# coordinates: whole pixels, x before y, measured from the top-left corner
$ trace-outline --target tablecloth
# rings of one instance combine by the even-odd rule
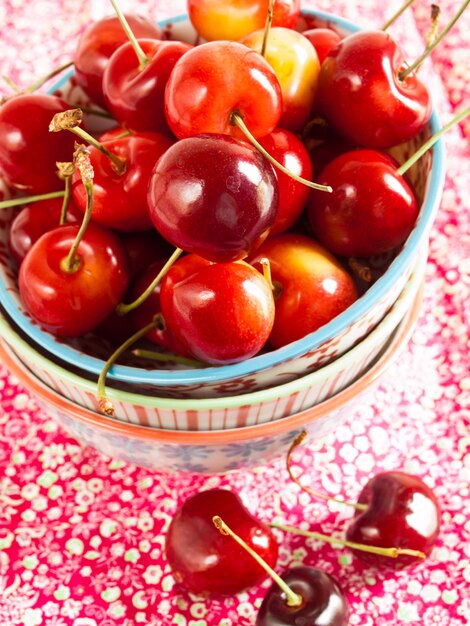
[[[32,396],[0,364],[0,626],[132,626],[136,624],[194,626],[252,626],[269,582],[232,598],[204,598],[192,595],[175,583],[164,556],[165,531],[178,505],[197,490],[220,486],[237,491],[251,511],[266,522],[279,515],[292,525],[304,524],[327,533],[340,533],[351,513],[343,507],[314,500],[289,480],[282,459],[252,470],[214,476],[161,474],[110,459],[68,437],[36,403]],[[441,207],[432,230],[423,309],[410,344],[378,384],[368,402],[353,409],[346,424],[322,442],[307,443],[297,461],[318,489],[354,499],[369,478],[382,470],[401,469],[419,476],[435,490],[442,507],[442,529],[432,556],[414,570],[392,574],[367,567],[346,551],[300,537],[280,535],[279,572],[293,564],[314,565],[334,575],[345,591],[351,607],[351,626],[418,624],[426,626],[460,626],[470,622],[470,497],[469,373],[470,250],[468,193],[470,189],[468,119],[447,134],[447,178]],[[2,0],[0,7],[0,71],[22,87],[72,57],[78,35],[89,21],[112,11],[106,0]],[[466,12],[422,69],[443,123],[468,102],[470,10]],[[369,0],[304,0],[303,6],[336,12],[365,26],[381,27],[398,3]],[[411,60],[421,51],[429,26],[429,3],[417,0],[391,28]],[[121,4],[129,12],[136,10],[157,19],[185,11],[184,2],[123,0]],[[442,2],[442,25],[458,10],[458,1]],[[6,96],[10,90],[5,82],[0,89]]]

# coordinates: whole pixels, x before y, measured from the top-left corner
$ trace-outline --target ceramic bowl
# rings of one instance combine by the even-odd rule
[[[370,332],[384,316],[401,293],[411,273],[421,246],[426,241],[440,202],[444,177],[443,145],[439,142],[408,171],[421,206],[415,228],[381,277],[349,308],[316,331],[279,349],[261,353],[243,362],[225,366],[201,368],[159,368],[130,359],[113,366],[108,377],[108,384],[134,393],[173,397],[209,398],[241,394],[274,386],[279,380],[292,381],[343,354]],[[75,340],[60,340],[42,329],[32,321],[21,303],[16,280],[17,269],[7,252],[6,244],[9,223],[14,211],[3,212],[0,224],[0,301],[7,315],[37,348],[66,369],[72,369],[85,378],[94,379],[101,371],[111,349],[107,343],[91,335]],[[393,149],[393,155],[402,163],[431,134],[439,129],[438,117],[433,113],[428,127],[415,139]],[[83,105],[90,104],[75,83],[72,72],[68,72],[53,89],[70,102]],[[358,30],[357,26],[342,18],[324,13],[305,11],[303,17],[315,19],[317,26],[324,22],[345,34]],[[185,15],[165,22],[166,31],[173,37],[179,37],[193,42],[197,39]]]
[[[288,383],[276,385],[268,389],[239,395],[208,399],[173,399],[134,394],[110,388],[107,395],[114,405],[116,418],[141,425],[174,430],[219,430],[256,425],[282,418],[309,408],[339,392],[365,371],[388,343],[393,340],[393,334],[409,310],[424,279],[426,263],[426,254],[424,250],[413,272],[403,291],[390,310],[373,331],[354,347],[334,361],[313,372]],[[23,363],[39,379],[65,398],[91,410],[98,410],[96,383],[83,378],[58,365],[39,353],[12,328],[0,314],[0,334]]]
[[[0,340],[0,360],[35,398],[44,411],[54,419],[73,437],[105,454],[117,459],[165,472],[218,473],[261,465],[285,454],[293,440],[302,430],[306,430],[311,438],[320,439],[340,426],[360,402],[362,407],[367,401],[366,392],[371,391],[375,382],[397,358],[409,339],[419,313],[422,289],[415,298],[413,305],[392,340],[378,360],[360,377],[343,391],[312,408],[283,419],[259,425],[219,431],[182,432],[151,428],[119,421],[82,407],[51,389],[35,376],[19,359],[4,342]]]

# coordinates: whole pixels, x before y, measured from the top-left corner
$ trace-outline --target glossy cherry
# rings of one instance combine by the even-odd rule
[[[361,31],[344,38],[328,55],[321,66],[319,90],[319,98],[323,113],[338,132],[353,143],[371,148],[385,148],[407,141],[423,129],[430,117],[431,111],[430,95],[425,85],[413,72],[402,81],[399,73],[407,67],[396,41],[388,33],[381,31]]]
[[[390,251],[404,242],[414,226],[419,213],[419,206],[413,191],[403,176],[397,172],[398,164],[386,153],[374,150],[362,149],[348,152],[331,161],[323,170],[318,178],[318,182],[331,185],[333,192],[329,194],[312,191],[308,207],[308,217],[314,234],[326,248],[335,254],[344,256],[366,257]]]
[[[107,108],[119,123],[127,128],[137,131],[152,131],[170,134],[164,110],[164,98],[165,88],[170,74],[175,64],[191,46],[185,43],[174,41],[160,41],[153,39],[138,39],[138,43],[147,60],[144,66],[140,67],[139,60],[131,43],[127,41],[115,51],[109,60],[103,76],[103,91]]]
[[[26,189],[31,194],[39,194],[62,189],[63,183],[56,174],[56,161],[66,162],[71,160],[74,148],[74,138],[68,133],[49,134],[49,124],[54,115],[69,109],[68,105],[56,96],[34,93],[14,96],[0,106],[0,172],[10,185]]]
[[[288,569],[281,577],[293,591],[301,596],[303,602],[298,606],[289,606],[282,590],[274,583],[264,598],[257,616],[256,626],[344,626],[348,623],[349,607],[343,591],[335,579],[323,571],[311,567],[299,566]]]
[[[266,576],[265,572],[241,546],[231,544],[215,527],[212,521],[213,516],[220,514],[245,541],[272,566],[276,564],[278,552],[277,542],[271,530],[248,511],[236,493],[222,489],[212,489],[197,493],[186,500],[176,512],[168,528],[165,540],[165,553],[176,581],[193,593],[205,593],[236,594],[261,582]]]
[[[106,102],[104,98],[102,85],[104,72],[110,58],[116,49],[127,41],[127,37],[117,16],[108,16],[90,24],[83,32],[78,42],[74,57],[75,76],[78,83],[96,104],[106,107]],[[154,23],[145,17],[134,15],[126,15],[127,20],[136,37],[157,39],[161,39],[161,29]]]
[[[419,478],[400,471],[391,471],[378,474],[369,481],[359,495],[358,502],[367,506],[366,511],[356,511],[355,516],[346,533],[347,540],[380,547],[394,547],[422,551],[424,555],[429,556],[437,538],[440,526],[440,507],[432,490]],[[391,558],[357,550],[353,550],[356,555],[368,564],[399,569],[420,563],[423,559],[404,554]]]
[[[159,133],[136,133],[104,142],[105,147],[115,155],[125,160],[126,164],[124,173],[117,172],[111,161],[94,146],[89,147],[91,161],[94,171],[94,198],[92,219],[96,223],[124,232],[149,230],[152,226],[147,207],[147,188],[151,173],[158,159],[173,143],[171,139]],[[86,191],[81,182],[80,172],[76,172],[73,177],[73,195],[76,203],[84,212],[86,205]]]
[[[313,28],[302,32],[302,35],[307,38],[314,47],[321,65],[326,57],[333,48],[341,41],[342,37],[335,31],[329,28]]]
[[[64,337],[80,336],[92,330],[108,316],[124,295],[129,282],[128,260],[122,244],[114,233],[97,225],[89,224],[84,236],[78,248],[77,257],[73,269],[65,269],[64,262],[74,242],[79,229],[79,225],[68,225],[59,227],[43,235],[31,248],[20,267],[19,286],[21,297],[26,308],[42,327],[56,335]]]
[[[160,158],[156,165],[149,184],[148,202],[151,220],[159,232],[174,246],[216,262],[234,261],[243,258],[266,237],[275,219],[278,205],[278,184],[273,168],[256,150],[246,143],[225,135],[201,135],[178,141]]]
[[[254,356],[264,347],[274,322],[274,301],[270,285],[259,272],[244,262],[210,264],[188,275],[184,279],[170,285],[169,289],[164,277],[161,289],[161,304],[163,316],[166,324],[174,336],[184,345],[189,353],[197,359],[209,364],[220,365],[238,362]]]
[[[241,116],[253,135],[258,138],[268,134],[278,125],[282,110],[282,100],[281,87],[274,71],[267,61],[257,52],[238,42],[216,41],[196,46],[187,52],[175,65],[167,84],[165,96],[165,107],[168,124],[176,137],[182,138],[203,133],[220,133],[244,138],[243,134],[233,122],[233,115],[237,114]]]
[[[357,299],[357,292],[353,279],[334,257],[325,248],[309,237],[299,234],[282,234],[265,242],[248,261],[258,267],[263,258],[268,259],[275,291],[275,301],[276,311],[274,325],[268,340],[271,345],[278,348],[303,337],[330,321],[342,312]]]

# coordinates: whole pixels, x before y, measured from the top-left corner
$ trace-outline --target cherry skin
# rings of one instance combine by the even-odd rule
[[[327,323],[343,311],[357,299],[357,292],[353,279],[333,256],[318,243],[306,236],[299,234],[283,234],[266,241],[248,261],[257,267],[261,259],[266,258],[270,261],[271,274],[275,289],[275,301],[276,311],[274,325],[268,340],[271,345],[278,348],[303,337]]]
[[[282,96],[280,84],[271,66],[260,54],[240,43],[224,41],[214,41],[197,46],[188,51],[175,65],[167,84],[165,96],[165,108],[168,124],[173,132],[179,139],[203,133],[220,133],[244,138],[242,132],[234,125],[232,115],[236,113],[241,116],[254,136],[261,137],[271,132],[278,124],[282,110]]]
[[[323,170],[318,178],[318,182],[331,185],[333,192],[329,194],[322,194],[313,190],[308,204],[308,217],[314,234],[324,246],[334,254],[364,258],[390,251],[404,242],[414,226],[419,213],[419,207],[413,191],[404,178],[397,173],[398,164],[388,154],[374,150],[361,149],[348,152],[331,161]]]
[[[264,57],[273,68],[281,86],[283,108],[279,126],[295,132],[300,132],[310,118],[317,91],[317,87],[320,70],[320,63],[316,51],[303,35],[291,29],[275,27],[269,31],[269,37]],[[243,39],[243,43],[256,51],[261,52],[264,36],[264,30],[258,30]]]
[[[110,16],[92,23],[85,29],[80,38],[74,56],[75,77],[78,83],[95,103],[105,108],[106,102],[103,93],[103,74],[110,58],[116,49],[129,40],[117,16]],[[157,39],[161,39],[161,29],[155,24],[142,16],[132,15],[125,15],[132,31],[136,37]]]
[[[185,52],[192,47],[188,44],[175,41],[160,41],[153,39],[139,39],[138,43],[149,60],[145,68],[140,68],[138,59],[130,42],[126,42],[115,51],[109,60],[103,76],[103,90],[107,108],[119,123],[127,128],[137,131],[151,131],[171,134],[166,120],[164,108],[164,92],[170,74],[177,60],[181,58]]]
[[[217,262],[226,262],[242,259],[266,237],[275,219],[278,205],[278,184],[273,168],[256,150],[246,143],[225,135],[201,135],[178,141],[162,155],[156,165],[149,183],[148,201],[151,221],[163,237],[175,246]]]
[[[369,481],[359,495],[358,502],[368,507],[364,512],[357,510],[354,518],[346,533],[347,540],[381,547],[393,547],[419,550],[429,557],[437,538],[440,526],[440,510],[438,502],[432,490],[420,478],[398,471],[391,471],[378,474]],[[357,550],[352,550],[357,556],[370,565],[400,569],[422,562],[420,558],[407,555],[399,555],[396,559]]]
[[[322,110],[329,121],[342,136],[356,144],[373,148],[385,148],[405,142],[422,130],[430,118],[431,110],[430,94],[425,86],[413,72],[405,80],[400,80],[399,73],[407,67],[398,45],[390,35],[382,31],[362,31],[345,37],[328,55],[321,66],[319,90],[319,98]]]
[[[32,203],[23,207],[12,221],[9,232],[8,245],[9,250],[13,258],[20,264],[33,244],[45,233],[59,226],[63,202],[62,198],[53,198],[55,199],[44,200]],[[66,223],[75,223],[82,219],[82,214],[72,201],[68,204]]]
[[[283,592],[277,584],[273,584],[264,598],[257,616],[256,626],[347,626],[349,610],[347,601],[343,591],[335,579],[323,571],[311,567],[299,566],[290,569],[281,576],[291,589],[302,597],[303,601],[300,606],[288,606]]]
[[[269,0],[230,0],[188,0],[187,5],[190,20],[199,35],[208,41],[219,40],[239,40],[247,34],[264,27],[268,12]],[[300,13],[300,0],[276,0],[274,4],[273,19],[272,25],[294,28]]]
[[[264,277],[251,266],[243,262],[211,264],[196,271],[172,286],[170,294],[163,278],[161,292],[161,304],[163,316],[168,327],[173,334],[195,358],[208,364],[221,365],[239,362],[255,355],[264,347],[274,321],[274,301],[271,289]]]
[[[316,179],[318,179],[325,166],[335,158],[346,152],[354,149],[357,147],[335,133],[323,116],[317,116],[311,120],[304,130],[302,140],[309,153]]]
[[[74,137],[69,133],[49,133],[49,125],[54,115],[70,108],[65,102],[55,96],[35,93],[14,96],[0,106],[0,172],[7,180],[8,184],[25,189],[31,194],[40,194],[62,189],[64,183],[56,174],[56,161],[70,162],[74,149]]]
[[[64,270],[63,263],[71,248],[79,229],[79,225],[67,225],[59,227],[43,235],[31,248],[20,267],[19,280],[19,289],[24,305],[31,315],[45,329],[56,335],[64,337],[76,337],[91,331],[110,314],[120,301],[126,290],[129,282],[128,260],[122,244],[114,233],[97,225],[90,223],[78,248],[77,257],[77,267],[71,270]]]
[[[93,146],[89,146],[90,158],[94,171],[94,198],[92,218],[94,222],[124,232],[144,231],[152,228],[147,205],[147,188],[151,173],[158,159],[174,143],[171,139],[159,133],[140,132],[102,143],[110,152],[126,160],[126,168],[123,174],[117,173],[109,159]],[[77,205],[84,212],[86,207],[87,197],[86,190],[82,182],[80,172],[76,171],[73,176],[73,195]]]
[[[267,575],[258,563],[241,547],[232,543],[216,529],[212,521],[213,516],[220,515],[238,535],[242,537],[272,568],[277,561],[278,551],[277,542],[270,528],[258,520],[246,509],[238,495],[230,491],[222,489],[213,489],[200,492],[187,499],[175,513],[167,531],[165,542],[165,553],[176,581],[193,593],[213,593],[230,595],[238,593],[261,582]]]
[[[121,240],[126,250],[129,260],[130,273],[132,281],[139,278],[148,268],[153,263],[169,257],[173,249],[171,245],[152,228],[152,230],[139,232],[120,233]]]
[[[298,137],[287,129],[276,128],[273,132],[259,140],[260,144],[265,148],[267,152],[291,172],[308,180],[312,180],[312,166],[308,151]],[[276,219],[269,233],[269,238],[288,229],[297,221],[306,205],[310,194],[310,189],[305,185],[295,180],[275,167],[274,171],[277,177],[279,192],[279,201]]]
[[[328,54],[342,39],[340,35],[335,31],[329,28],[314,28],[302,32],[302,35],[307,38],[314,47],[321,65]]]

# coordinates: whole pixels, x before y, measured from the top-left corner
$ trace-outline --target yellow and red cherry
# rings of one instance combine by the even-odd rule
[[[256,150],[246,143],[225,135],[214,134],[190,137],[177,142],[166,151],[157,162],[149,183],[148,200],[150,218],[158,231],[174,246],[216,262],[228,262],[244,258],[264,240],[275,220],[278,204],[278,185],[276,175],[270,163]]]
[[[344,137],[355,144],[373,148],[384,148],[393,146],[409,140],[422,130],[429,120],[431,113],[431,102],[428,90],[414,72],[401,79],[401,73],[407,67],[398,44],[388,33],[381,31],[361,31],[344,38],[327,56],[321,66],[319,89],[319,102],[324,114],[335,129]]]
[[[326,57],[335,46],[341,41],[342,37],[335,31],[329,28],[313,28],[302,32],[302,35],[307,38],[314,47],[321,65]]]
[[[282,110],[282,98],[281,87],[274,71],[267,61],[257,52],[238,42],[222,41],[216,41],[202,44],[191,49],[176,63],[167,83],[165,98],[165,108],[168,124],[175,136],[179,139],[203,133],[214,133],[230,135],[240,138],[245,137],[233,121],[233,116],[237,115],[243,119],[253,135],[257,138],[269,134],[278,125]]]
[[[117,48],[129,40],[117,16],[108,16],[90,24],[83,32],[78,42],[74,57],[75,80],[84,90],[94,103],[105,108],[106,102],[103,93],[103,75],[110,58]],[[156,24],[144,17],[135,15],[126,15],[127,21],[136,37],[142,38],[161,39],[161,30]]]
[[[320,70],[320,63],[315,49],[303,35],[294,30],[278,27],[274,27],[270,29],[264,57],[273,68],[281,86],[283,107],[279,126],[295,132],[300,132],[310,118],[315,101]],[[243,44],[261,53],[265,34],[265,30],[259,30],[243,38]]]
[[[354,517],[346,532],[346,539],[351,542],[356,542],[369,546],[388,547],[393,546],[401,550],[418,551],[422,553],[420,557],[412,554],[401,554],[395,558],[388,558],[379,554],[353,549],[354,553],[368,564],[380,567],[384,566],[399,569],[405,568],[421,562],[423,558],[430,555],[439,533],[440,525],[440,507],[434,492],[418,477],[399,471],[390,471],[375,475],[365,486],[358,497],[358,503],[365,506],[365,510],[356,510]]]
[[[0,172],[9,185],[27,190],[31,194],[42,194],[63,188],[63,182],[56,174],[57,168],[56,163],[69,161],[74,149],[74,138],[66,132],[54,135],[49,134],[49,124],[53,116],[69,109],[68,105],[57,96],[34,93],[17,95],[0,105]]]
[[[160,294],[161,307],[165,323],[169,330],[194,358],[205,363],[216,365],[235,363],[250,358],[258,353],[265,345],[273,325],[275,309],[273,296],[270,284],[256,269],[241,260],[240,262],[210,264],[191,273],[177,282],[166,283],[167,276],[163,279]]]
[[[187,5],[190,21],[200,36],[208,41],[219,40],[232,40],[236,41],[256,30],[263,28],[267,19],[269,0],[188,0]],[[294,28],[300,13],[300,0],[275,0],[273,14],[273,25],[289,28]]]
[[[341,313],[357,299],[357,291],[353,279],[333,255],[317,242],[303,234],[282,234],[276,237],[267,239],[259,249],[247,261],[256,266],[266,258],[269,262],[272,282],[274,286],[276,312],[273,328],[269,337],[269,342],[273,347],[278,348],[303,337],[324,325]]]
[[[273,132],[258,141],[267,152],[292,173],[307,180],[312,180],[313,172],[309,154],[304,144],[294,133],[282,128],[276,128]],[[268,237],[276,235],[288,229],[295,223],[302,213],[307,203],[311,190],[305,185],[275,167],[274,171],[277,177],[279,192],[279,199],[277,215]]]
[[[375,150],[361,149],[348,152],[334,159],[322,171],[318,178],[318,182],[330,185],[334,191],[328,195],[313,190],[308,205],[308,218],[314,234],[323,245],[333,253],[341,256],[365,258],[392,250],[404,242],[414,226],[419,212],[419,206],[413,191],[405,179],[398,171],[398,163],[388,154]]]
[[[269,527],[255,518],[246,508],[236,493],[222,489],[212,489],[197,493],[189,498],[178,508],[168,528],[165,540],[165,554],[175,580],[191,592],[196,593],[235,594],[260,583],[266,576],[264,569],[252,559],[242,547],[236,546],[227,547],[227,539],[221,535],[212,522],[213,516],[220,514],[233,528],[269,565],[274,566],[278,555],[278,546],[275,538]]]

